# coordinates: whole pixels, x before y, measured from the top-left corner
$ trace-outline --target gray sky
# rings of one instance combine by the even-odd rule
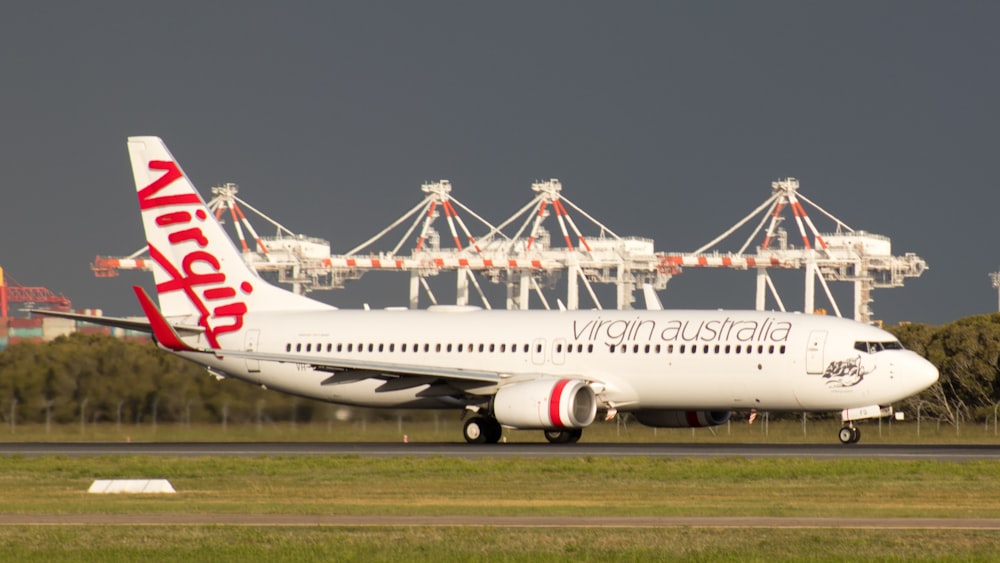
[[[986,275],[1000,266],[993,221],[1000,198],[994,184],[1000,92],[996,58],[1000,50],[1000,4],[993,2],[500,2],[11,2],[0,9],[0,169],[3,178],[0,265],[25,285],[43,285],[69,296],[77,307],[102,307],[109,314],[138,314],[129,286],[148,281],[149,275],[128,272],[113,280],[95,279],[87,266],[96,254],[125,255],[143,244],[125,145],[127,135],[161,135],[201,191],[225,181],[238,182],[245,199],[296,231],[331,240],[335,252],[345,252],[420,201],[422,181],[448,177],[455,197],[496,223],[530,200],[532,180],[561,178],[565,195],[620,234],[655,238],[657,251],[689,251],[712,239],[770,196],[770,181],[790,175],[801,179],[801,192],[853,227],[891,236],[895,255],[915,251],[932,269],[900,289],[875,291],[875,318],[939,323],[997,309],[997,296]],[[672,280],[662,298],[668,307],[751,308],[754,292],[752,273],[690,270]],[[406,278],[371,277],[339,292],[314,294],[341,306],[405,304]],[[801,307],[801,273],[776,278],[788,306]],[[851,289],[839,286],[842,308],[849,314]]]

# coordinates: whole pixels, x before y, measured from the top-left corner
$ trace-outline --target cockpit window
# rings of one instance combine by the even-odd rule
[[[855,349],[866,353],[873,354],[885,350],[902,350],[903,348],[899,341],[885,341],[881,342],[873,341],[856,341],[854,347]]]

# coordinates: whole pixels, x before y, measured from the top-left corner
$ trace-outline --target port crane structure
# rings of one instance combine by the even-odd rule
[[[893,257],[889,237],[853,229],[799,192],[799,180],[789,177],[772,182],[772,194],[752,212],[711,241],[692,252],[656,252],[653,239],[620,236],[566,197],[560,180],[554,179],[532,183],[533,199],[495,226],[454,197],[448,179],[422,184],[423,199],[383,229],[344,254],[333,254],[327,240],[294,233],[238,196],[238,186],[232,183],[213,188],[209,207],[219,219],[228,211],[236,239],[246,261],[260,272],[270,272],[298,293],[339,288],[371,271],[391,271],[409,274],[409,308],[418,308],[423,294],[431,304],[439,303],[427,279],[449,271],[455,273],[456,305],[470,305],[470,291],[475,290],[482,308],[493,309],[479,280],[506,285],[506,309],[529,309],[533,299],[545,309],[554,307],[543,290],[557,287],[565,277],[565,293],[556,306],[574,310],[582,306],[603,309],[594,286],[600,284],[615,285],[615,308],[631,309],[639,286],[665,289],[670,278],[688,268],[715,268],[757,271],[755,309],[765,310],[769,294],[779,310],[786,310],[768,271],[775,269],[795,269],[805,271],[803,311],[816,312],[816,285],[822,289],[835,315],[843,316],[827,283],[833,281],[854,283],[854,320],[872,322],[872,289],[901,287],[907,278],[918,277],[928,268],[925,261],[913,253]],[[98,256],[91,267],[98,277],[112,277],[122,269],[152,269],[152,262],[142,257],[145,247],[124,258]],[[757,226],[738,250],[729,253],[719,250],[720,245],[756,218]],[[248,220],[243,207],[262,218],[276,230],[274,236],[260,236]],[[835,223],[833,231],[821,234],[808,214],[803,202]],[[790,210],[801,244],[792,243],[782,225]],[[482,235],[475,236],[459,211],[474,219]],[[404,225],[410,225],[392,247],[385,242]],[[449,236],[441,235],[442,216]],[[550,231],[553,221],[558,226],[558,237]]]

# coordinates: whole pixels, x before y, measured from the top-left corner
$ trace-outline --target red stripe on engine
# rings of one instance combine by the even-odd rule
[[[558,381],[553,388],[552,394],[550,395],[549,406],[549,418],[552,425],[558,428],[564,428],[567,424],[561,419],[560,412],[560,406],[562,395],[566,386],[570,383],[570,379],[564,379]]]

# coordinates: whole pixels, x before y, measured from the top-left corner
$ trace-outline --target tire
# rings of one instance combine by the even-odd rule
[[[561,444],[567,442],[567,438],[565,432],[559,431],[549,431],[547,430],[543,432],[546,439],[549,443],[556,444]]]
[[[838,435],[839,440],[843,444],[848,444],[856,442],[855,435],[855,429],[845,426],[840,429]],[[860,436],[860,432],[856,435]]]
[[[582,429],[573,429],[575,430],[557,431],[552,431],[550,430],[544,431],[545,438],[551,443],[556,444],[561,444],[574,443],[578,442],[582,435]]]
[[[861,437],[861,432],[859,428],[856,427],[851,429],[853,434],[852,436],[851,443],[856,443],[860,441]]]
[[[488,430],[488,424],[485,418],[477,416],[469,419],[465,422],[463,429],[463,434],[466,441],[471,444],[482,444],[487,442]]]
[[[484,425],[483,426],[486,438],[485,443],[495,444],[499,442],[502,436],[502,427],[496,419],[492,418],[483,418]]]

